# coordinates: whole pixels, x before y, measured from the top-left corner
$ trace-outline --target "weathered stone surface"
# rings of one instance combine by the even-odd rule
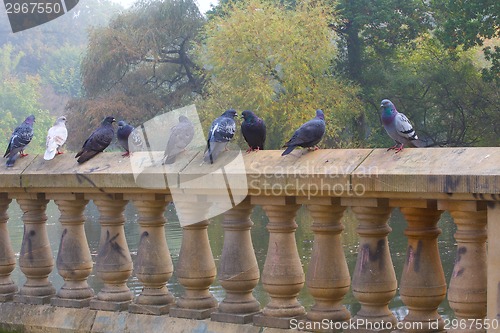
[[[223,169],[227,177],[238,177],[246,175],[249,192],[254,195],[306,195],[308,191],[315,191],[315,196],[358,196],[362,188],[364,195],[375,195],[388,198],[387,193],[398,193],[411,194],[426,193],[428,199],[461,194],[476,200],[498,200],[500,192],[500,147],[481,147],[477,148],[442,148],[406,149],[397,154],[385,149],[326,149],[310,152],[299,150],[285,157],[281,156],[281,151],[265,151],[242,155],[244,167],[237,163]],[[156,162],[135,175],[133,170],[137,170],[137,166],[132,167],[132,158],[122,157],[120,152],[102,153],[82,165],[78,164],[71,154],[62,155],[50,161],[43,160],[43,156],[33,155],[18,160],[13,168],[1,168],[0,181],[6,191],[13,192],[45,190],[40,192],[69,192],[92,193],[126,193],[139,190],[169,193],[168,180],[172,180],[176,183],[190,181],[193,193],[201,194],[213,189],[216,183],[206,180],[218,176],[215,172],[238,156],[234,151],[222,155],[214,165],[202,164],[202,154],[198,152],[186,153],[172,165],[164,166]],[[151,152],[153,157],[163,152]]]
[[[135,333],[156,332],[180,333],[185,332],[206,332],[229,333],[237,332],[246,333],[261,333],[262,328],[248,324],[244,325],[218,322],[207,320],[198,320],[178,318],[166,316],[155,316],[143,314],[136,314],[125,312],[115,312],[91,310],[87,308],[79,309],[55,307],[48,305],[30,305],[9,302],[0,304],[0,311],[2,319],[0,323],[0,331],[22,331],[38,333],[66,332],[85,333],[92,332],[96,333],[107,332]],[[266,328],[265,333],[278,333],[289,332],[289,330]]]

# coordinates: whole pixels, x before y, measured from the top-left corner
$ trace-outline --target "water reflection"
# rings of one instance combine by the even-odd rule
[[[393,262],[398,280],[402,271],[406,254],[407,241],[404,232],[407,224],[399,210],[395,209],[391,216],[389,224],[393,230],[389,235],[389,243]],[[453,269],[455,254],[455,241],[453,237],[456,228],[449,213],[444,213],[437,225],[442,229],[442,233],[439,237],[439,248],[446,278],[448,282]],[[312,220],[306,208],[301,208],[298,212],[296,221],[298,225],[296,236],[299,253],[305,272],[311,256],[314,238],[310,228]],[[264,212],[260,207],[256,207],[253,211],[251,218],[254,223],[252,230],[252,237],[257,260],[261,269],[264,265],[269,237],[266,227],[268,220]],[[343,243],[349,270],[352,276],[356,261],[358,243],[356,232],[357,222],[350,210],[346,210],[342,221],[345,227],[343,234]],[[169,205],[165,214],[168,221],[165,227],[168,246],[175,266],[177,262],[181,245],[182,231],[173,206]],[[91,201],[87,206],[85,212],[86,219],[85,229],[92,256],[95,263],[100,235],[100,227],[98,221],[99,213],[95,205]],[[14,251],[18,260],[22,241],[23,232],[22,213],[17,203],[13,201],[8,210],[9,217],[8,228]],[[132,259],[135,260],[139,238],[138,214],[133,205],[129,204],[125,210],[126,221],[125,226],[125,232]],[[56,259],[61,233],[61,226],[58,220],[60,213],[55,204],[51,201],[47,207],[47,230],[53,253]],[[221,224],[221,216],[211,219],[208,232],[213,254],[217,267],[223,245],[223,230]],[[398,295],[388,305],[398,318],[402,319],[407,314],[407,310]],[[360,308],[351,291],[346,296],[344,302],[351,313],[355,314]],[[254,294],[258,301],[264,306],[270,300],[260,282],[255,289]],[[167,286],[175,296],[180,296],[183,291],[177,280],[174,269],[174,274]],[[210,290],[219,301],[223,300],[225,292],[216,279]],[[299,296],[302,303],[307,309],[315,302],[304,287]],[[128,285],[135,294],[140,294],[142,287],[134,274],[129,278]],[[89,283],[96,293],[102,288],[102,282],[97,278],[94,270],[89,278]],[[62,286],[63,282],[55,267],[49,278],[57,290]],[[12,274],[12,278],[20,287],[26,280],[20,269],[16,267]],[[439,313],[445,317],[453,315],[446,299],[439,308]]]

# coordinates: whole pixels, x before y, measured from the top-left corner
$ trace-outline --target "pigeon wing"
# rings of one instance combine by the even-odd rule
[[[408,119],[404,114],[400,113],[398,113],[395,118],[394,120],[394,124],[396,129],[399,136],[407,140],[414,140],[418,139],[418,137],[412,125]]]
[[[181,122],[172,128],[172,131],[168,141],[164,156],[166,164],[172,164],[175,160],[175,156],[184,150],[189,144],[192,140],[194,136],[194,128],[191,122]]]
[[[313,145],[317,143],[322,137],[324,133],[324,128],[325,130],[324,123],[320,120],[314,119],[305,123],[297,130],[289,141],[285,146],[291,146],[289,145],[300,146],[312,144]]]
[[[16,128],[12,135],[6,152],[4,157],[8,157],[13,155],[24,149],[24,147],[30,143],[32,139],[33,135],[33,128],[28,125],[23,124]]]
[[[216,121],[212,127],[210,132],[209,139],[210,141],[221,142],[226,142],[230,141],[233,137],[236,131],[236,124],[232,118],[224,117],[219,117]]]

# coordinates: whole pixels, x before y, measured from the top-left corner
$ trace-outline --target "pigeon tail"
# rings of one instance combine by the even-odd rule
[[[288,146],[284,152],[283,152],[281,156],[283,156],[287,155],[293,151],[296,147],[297,146]]]
[[[74,157],[79,157],[77,161],[80,164],[85,162],[97,155],[97,154],[101,152],[97,151],[89,150],[91,151],[81,151]]]
[[[176,155],[170,155],[165,159],[163,164],[165,165],[166,164],[173,164],[176,160]]]
[[[55,157],[57,149],[53,149],[51,150],[47,149],[44,154],[44,160],[51,160]]]
[[[410,144],[417,148],[422,148],[438,146],[431,138],[427,138],[423,139],[419,138],[418,139],[412,140],[411,139]]]
[[[207,151],[206,152],[204,157],[204,161],[208,163],[213,164],[218,157],[221,152],[225,149],[227,143],[225,142],[209,142]]]
[[[19,154],[15,153],[17,154],[14,154],[10,155],[7,161],[6,162],[6,166],[9,167],[13,167],[15,163],[16,159],[17,160],[19,156]]]
[[[57,152],[58,145],[55,140],[53,140],[47,144],[47,146],[46,150],[44,154],[44,159],[47,160],[52,160],[55,156]]]

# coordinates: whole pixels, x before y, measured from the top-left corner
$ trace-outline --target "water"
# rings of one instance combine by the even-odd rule
[[[396,274],[399,280],[403,268],[406,255],[407,240],[403,233],[407,224],[399,210],[395,209],[392,213],[389,224],[393,230],[389,235],[389,243]],[[444,213],[437,225],[443,230],[438,240],[440,254],[446,278],[448,283],[452,272],[455,258],[456,245],[453,235],[457,229],[449,214]],[[312,220],[306,208],[301,208],[298,212],[296,220],[298,227],[296,234],[297,247],[305,272],[311,255],[314,236],[310,228]],[[253,243],[258,263],[262,271],[264,265],[269,237],[266,227],[268,220],[264,212],[259,206],[253,210],[251,218],[254,223],[252,230]],[[357,254],[358,239],[355,230],[357,226],[356,220],[351,212],[347,209],[342,221],[345,227],[343,234],[344,250],[351,276],[354,270]],[[173,205],[168,205],[165,215],[168,221],[165,227],[167,240],[174,267],[178,260],[182,236],[182,231]],[[99,213],[95,205],[91,201],[87,206],[85,212],[86,219],[85,226],[86,234],[94,263],[96,258],[100,235],[100,226],[98,222]],[[22,213],[17,203],[13,201],[8,210],[9,217],[8,228],[13,248],[18,260],[23,236],[23,224],[21,219]],[[138,214],[133,205],[129,204],[125,210],[125,232],[132,259],[135,260],[139,238]],[[47,230],[54,257],[56,259],[61,233],[61,226],[58,221],[59,211],[54,203],[50,202],[47,207]],[[223,245],[223,229],[221,225],[221,217],[212,218],[208,231],[211,246],[217,268]],[[388,305],[400,321],[408,313],[398,294]],[[359,310],[360,306],[350,291],[344,299],[344,303],[353,315]],[[174,274],[168,283],[169,290],[176,296],[181,296],[183,289],[176,278],[174,269]],[[260,282],[255,289],[254,294],[263,307],[270,300]],[[299,296],[301,303],[307,308],[313,305],[314,301],[304,286]],[[209,290],[220,301],[224,300],[225,294],[217,279]],[[87,281],[97,294],[102,287],[102,282],[97,278],[94,270]],[[128,286],[137,295],[141,292],[142,286],[134,275],[129,278]],[[51,281],[57,290],[64,284],[55,267],[50,276]],[[453,313],[445,299],[438,310],[443,317],[453,318]],[[26,279],[17,266],[12,274],[12,278],[19,286],[23,285]]]

